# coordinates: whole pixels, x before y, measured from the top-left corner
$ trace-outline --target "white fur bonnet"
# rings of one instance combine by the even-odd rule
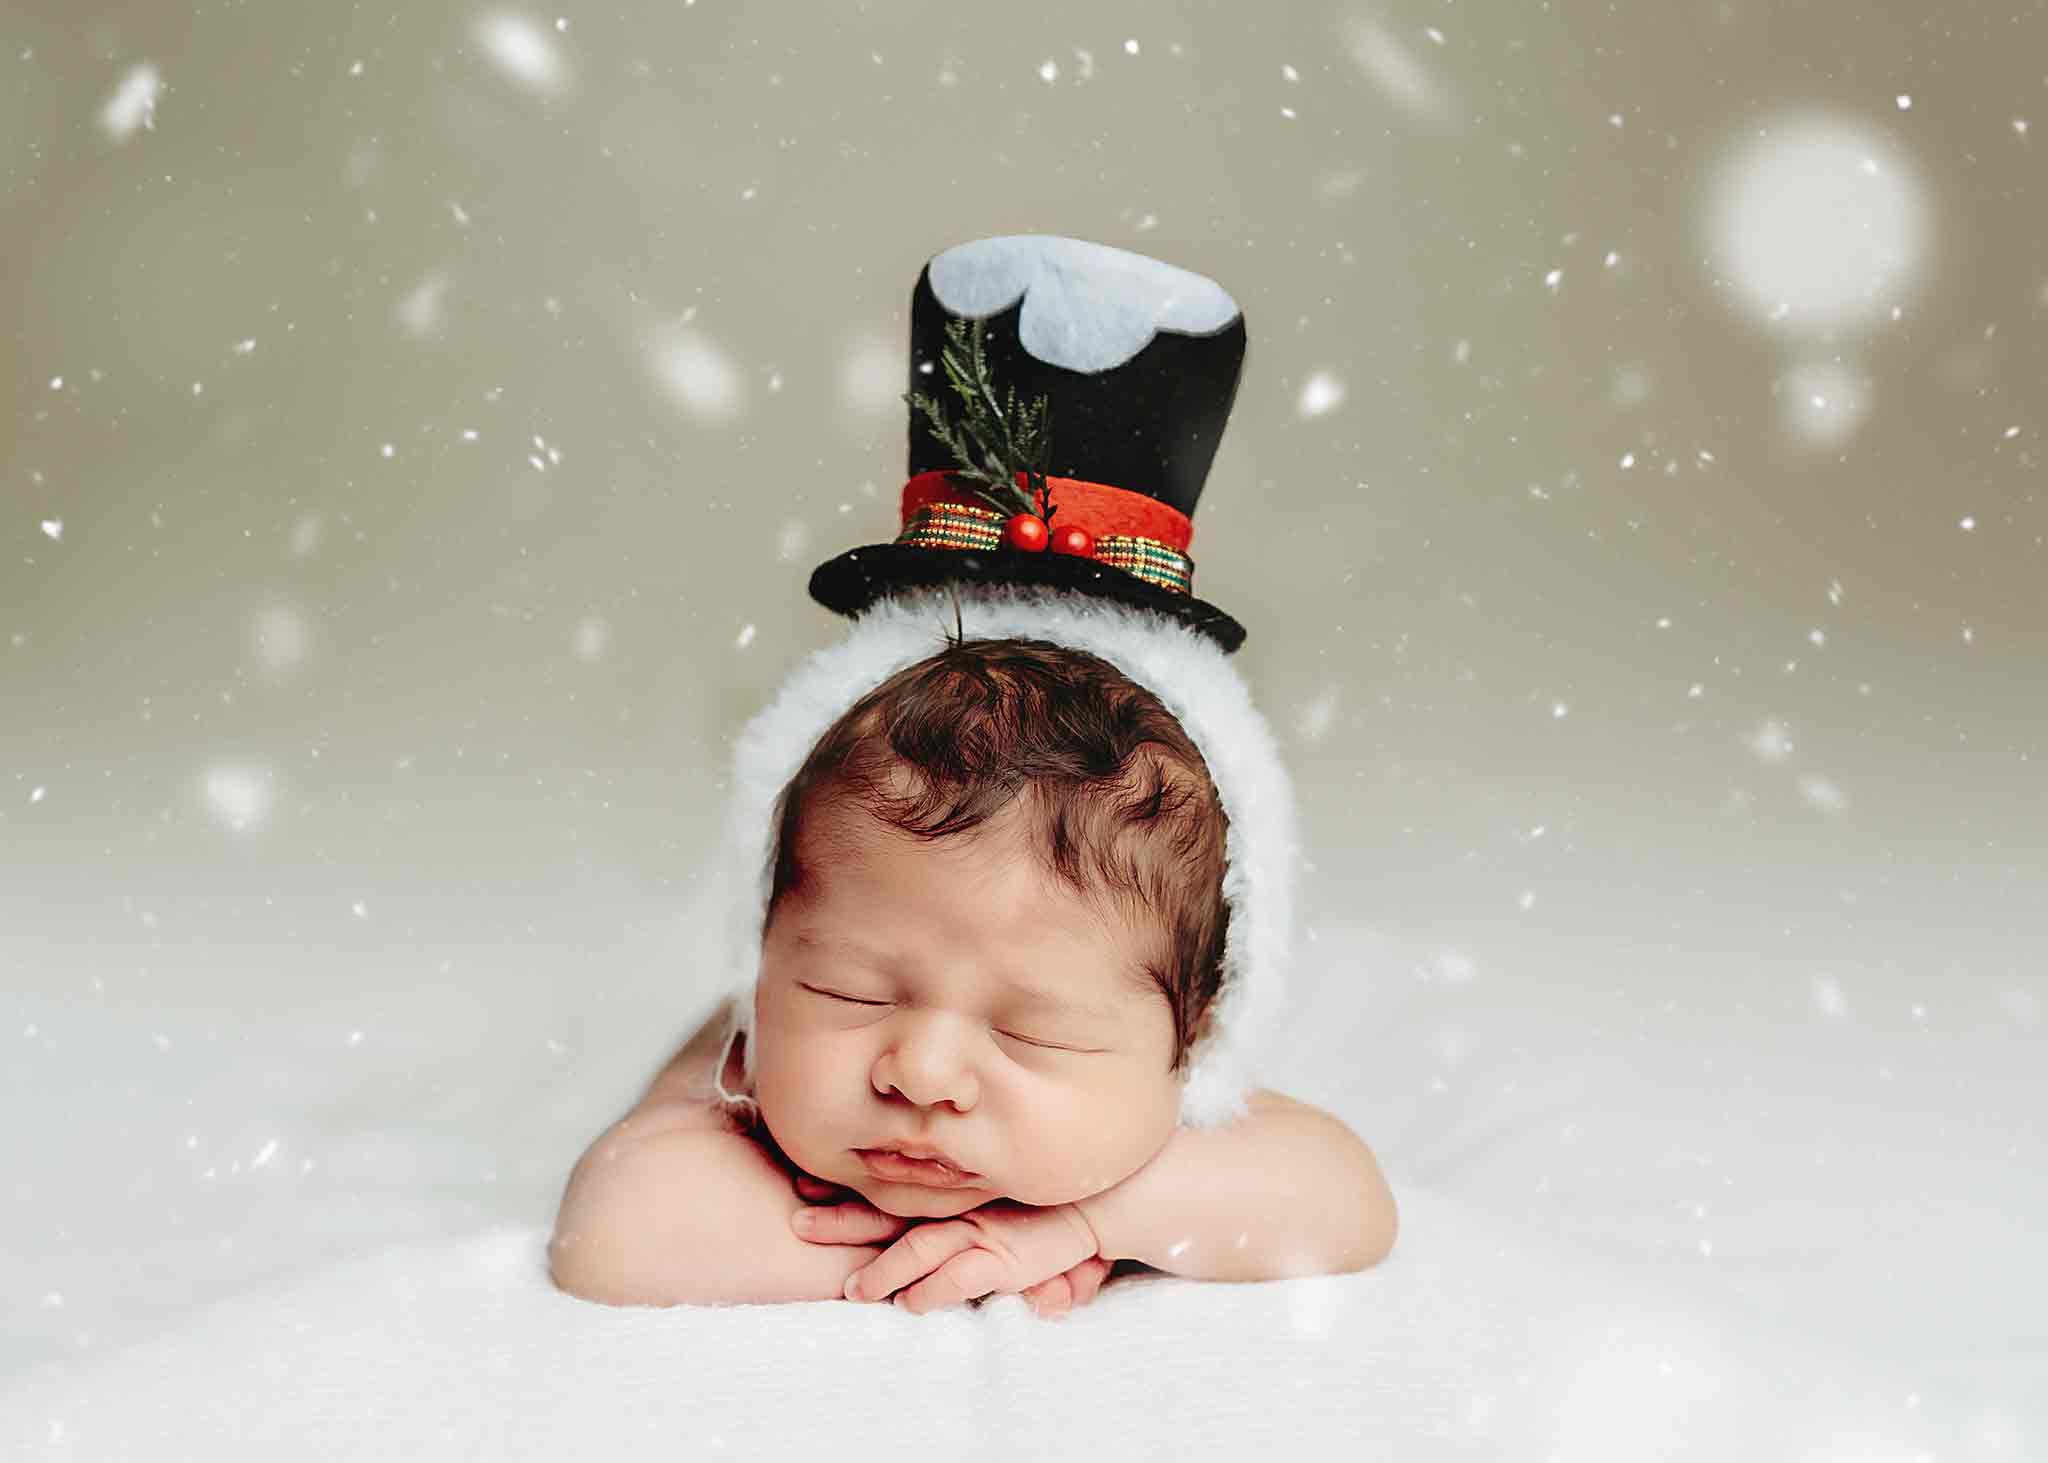
[[[1293,789],[1272,734],[1224,651],[1214,641],[1169,616],[1104,598],[1006,582],[956,585],[961,632],[971,639],[1019,636],[1046,640],[1096,654],[1148,690],[1177,718],[1205,760],[1229,821],[1223,891],[1228,908],[1222,979],[1208,1030],[1191,1051],[1180,1120],[1186,1127],[1216,1127],[1244,1114],[1258,1061],[1284,999],[1284,973],[1295,946],[1294,905],[1300,854]],[[928,588],[885,595],[852,619],[844,638],[806,657],[735,740],[722,845],[706,871],[722,883],[705,907],[718,923],[719,988],[734,997],[714,1077],[718,1100],[740,1113],[755,1109],[754,991],[771,880],[774,801],[823,733],[855,702],[896,671],[941,650],[954,630],[954,595]],[[732,1042],[745,1032],[742,1091],[728,1091],[722,1080]]]

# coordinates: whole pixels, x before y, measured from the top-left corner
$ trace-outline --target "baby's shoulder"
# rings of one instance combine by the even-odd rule
[[[730,1004],[723,1004],[657,1075],[631,1114],[634,1128],[644,1131],[651,1127],[747,1134],[753,1129],[752,1109],[737,1109],[722,1102],[712,1076],[724,1056],[723,1085],[728,1092],[739,1092],[743,1074],[745,1032],[735,1033],[728,1045],[725,1036]]]

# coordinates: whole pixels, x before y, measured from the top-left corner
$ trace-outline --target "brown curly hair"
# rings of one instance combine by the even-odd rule
[[[762,929],[764,941],[783,900],[804,896],[807,872],[799,858],[805,821],[828,793],[848,797],[887,826],[927,841],[972,830],[1024,797],[1032,845],[1044,870],[1098,908],[1152,931],[1151,957],[1132,976],[1134,983],[1165,998],[1176,1034],[1170,1074],[1179,1075],[1204,1029],[1221,981],[1227,910],[1223,890],[1228,822],[1205,762],[1177,719],[1154,696],[1097,655],[1046,641],[1021,638],[958,639],[949,633],[946,648],[893,674],[849,708],[820,738],[776,800],[771,892]],[[911,789],[903,795],[891,790],[897,778]]]

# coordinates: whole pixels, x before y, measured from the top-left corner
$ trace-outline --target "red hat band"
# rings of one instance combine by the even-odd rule
[[[1112,485],[1047,475],[1043,479],[1053,518],[1051,526],[1029,514],[1006,514],[975,500],[973,490],[955,485],[951,470],[936,470],[910,477],[902,489],[898,544],[945,549],[1042,549],[1090,557],[1175,593],[1192,594],[1193,561],[1186,552],[1193,536],[1190,517],[1150,496]],[[1019,517],[1039,523],[1039,529],[1028,534],[1005,534]],[[1031,496],[1027,473],[1017,473],[1019,488]]]

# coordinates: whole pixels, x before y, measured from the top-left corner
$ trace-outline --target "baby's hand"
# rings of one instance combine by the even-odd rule
[[[1086,1304],[1097,1295],[1112,1269],[1111,1263],[1098,1255],[1085,1260],[1060,1275],[1020,1293],[1042,1319],[1056,1319],[1070,1310]]]
[[[1069,1204],[1043,1208],[997,1199],[952,1219],[910,1222],[885,1215],[862,1203],[799,1213],[812,1222],[807,1238],[826,1243],[869,1244],[901,1236],[892,1246],[848,1280],[848,1299],[892,1297],[897,1305],[916,1314],[997,1293],[1024,1295],[1037,1313],[1048,1318],[1094,1298],[1111,1266],[1099,1258],[1096,1236],[1076,1206]]]
[[[932,1222],[887,1215],[865,1202],[856,1191],[816,1177],[799,1169],[792,1169],[795,1192],[808,1204],[832,1206],[802,1211],[802,1237],[811,1242],[824,1244],[867,1245],[894,1240],[913,1225]],[[1095,1299],[1113,1266],[1097,1254],[1044,1281],[1019,1291],[1039,1317],[1052,1320]]]

